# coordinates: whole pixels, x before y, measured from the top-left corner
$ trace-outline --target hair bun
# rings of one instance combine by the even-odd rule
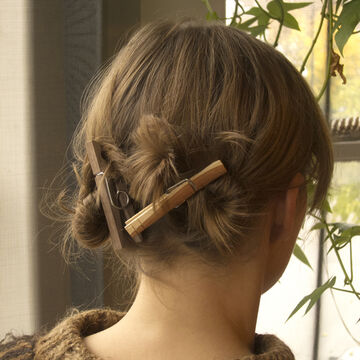
[[[158,199],[166,188],[171,184],[175,182],[179,177],[175,164],[176,154],[181,153],[180,147],[181,147],[179,139],[172,125],[167,121],[151,115],[141,117],[137,130],[134,133],[132,138],[134,146],[131,156],[128,159],[129,168],[131,172],[131,176],[130,195],[143,206]]]
[[[94,193],[90,193],[83,201],[79,201],[74,215],[72,219],[72,232],[75,239],[84,247],[91,248],[99,247],[106,242],[109,236],[109,232],[101,204],[97,202]]]

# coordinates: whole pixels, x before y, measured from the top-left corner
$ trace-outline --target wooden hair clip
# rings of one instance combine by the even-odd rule
[[[101,145],[95,141],[91,141],[86,144],[86,150],[93,174],[95,175],[95,181],[100,195],[100,199],[104,212],[108,226],[114,250],[118,250],[125,247],[134,241],[139,242],[143,241],[141,235],[130,237],[128,233],[124,230],[125,221],[133,216],[134,212],[130,197],[128,196],[126,185],[119,180],[117,186],[105,177],[104,173],[106,166],[106,162],[101,155]]]
[[[217,160],[189,179],[185,179],[171,187],[156,201],[155,205],[152,203],[147,206],[139,212],[129,219],[125,221],[125,229],[129,234],[133,238],[140,235],[140,233],[150,226],[174,208],[178,207],[194,194],[208,184],[228,172],[220,160]]]

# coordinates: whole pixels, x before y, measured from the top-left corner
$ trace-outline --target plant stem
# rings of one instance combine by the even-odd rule
[[[284,20],[284,10],[282,4],[283,3],[279,0],[277,0],[278,3],[281,9],[281,16],[279,28],[273,46],[275,48],[277,47],[281,31],[283,26]]]
[[[213,13],[213,10],[209,2],[209,0],[201,0],[205,5],[207,9],[210,13]]]
[[[336,247],[335,241],[333,238],[332,234],[326,221],[324,221],[325,226],[327,231],[329,235],[329,238],[331,242],[338,261],[345,277],[345,282],[346,280],[347,285],[349,285],[353,291],[354,295],[360,300],[360,295],[355,289],[348,275],[342,260],[340,256],[339,252]]]
[[[346,324],[342,315],[339,308],[334,295],[333,290],[340,290],[341,292],[341,289],[334,288],[330,288],[330,292],[335,306],[337,312],[344,327],[346,331],[349,335],[354,341],[356,343],[359,345],[360,345],[360,342],[355,338],[350,330]]]
[[[326,7],[327,7],[328,0],[324,0],[324,3],[321,12],[321,19],[319,24],[318,29],[315,36],[313,40],[310,48],[305,57],[300,69],[300,73],[302,73],[305,69],[306,64],[312,52],[320,34],[325,16]]]
[[[314,214],[310,215],[319,221],[323,223],[324,221],[324,219]]]
[[[329,9],[329,15],[327,19],[329,23],[328,28],[328,47],[327,51],[328,51],[327,57],[328,57],[327,61],[325,77],[323,84],[316,98],[317,101],[321,101],[320,100],[324,93],[328,85],[330,77],[330,73],[331,57],[333,47],[332,36],[333,31],[332,26],[332,0],[328,1]]]
[[[269,18],[276,20],[278,20],[277,18],[272,16],[271,14],[270,16],[270,13],[264,9],[258,1],[259,0],[255,0],[255,2],[260,10],[264,12]]]
[[[266,37],[265,32],[264,30],[263,35],[263,36],[265,43],[270,44]]]
[[[236,24],[236,19],[239,18],[241,22],[241,17],[245,12],[244,8],[243,7],[239,2],[238,0],[234,0],[235,2],[235,8],[233,14],[233,16],[228,18],[224,18],[226,19],[224,20],[231,19],[230,27]],[[241,14],[238,14],[238,8],[240,8],[242,12]]]
[[[321,89],[319,93],[316,97],[317,102],[319,102],[322,96],[325,91],[328,84],[328,83],[330,76],[330,66],[327,66],[327,75],[325,79]]]
[[[238,0],[235,0],[236,5],[236,9],[238,7],[240,7],[241,11],[242,9],[242,14],[246,13],[245,12],[244,8],[243,7],[239,2]]]
[[[332,18],[333,20],[333,15],[332,0],[328,2],[329,13],[328,20],[328,45],[329,43],[328,50],[328,59],[327,63],[326,74],[324,82],[320,91],[316,98],[318,102],[321,98],[326,89],[331,75],[330,71],[330,67],[332,59],[331,55],[333,50],[333,23]]]
[[[333,12],[332,1],[334,0],[329,0],[329,35],[329,41],[330,47],[329,52],[333,51]]]
[[[353,280],[353,266],[352,251],[352,238],[350,241],[350,273],[351,271],[350,279],[352,283]]]
[[[354,292],[349,290],[339,288],[335,287],[331,287],[331,289],[338,291],[349,293],[354,294]],[[360,293],[355,293],[358,295],[360,295]]]
[[[236,24],[236,20],[238,8],[238,2],[239,1],[235,0],[235,7],[232,18],[231,19],[231,25],[232,25]]]

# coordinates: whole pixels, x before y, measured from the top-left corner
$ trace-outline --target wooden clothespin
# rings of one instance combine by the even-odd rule
[[[115,251],[128,246],[132,241],[139,242],[143,241],[141,235],[136,235],[131,238],[128,233],[124,230],[125,221],[133,216],[134,212],[130,197],[128,196],[126,185],[119,180],[117,187],[105,177],[104,173],[106,166],[106,162],[101,155],[101,145],[95,141],[91,141],[86,144],[86,149],[88,157],[99,193],[100,193],[100,199],[104,212],[108,226],[113,247]]]
[[[156,201],[155,205],[152,203],[147,206],[139,212],[129,219],[125,221],[125,229],[129,234],[133,238],[140,235],[140,233],[150,226],[174,208],[179,206],[187,200],[191,196],[211,182],[223,175],[228,171],[220,160],[217,160],[189,179],[185,179],[176,184],[168,189],[169,190]]]

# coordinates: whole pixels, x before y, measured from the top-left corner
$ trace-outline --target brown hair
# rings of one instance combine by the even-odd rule
[[[326,122],[310,89],[302,77],[286,58],[273,48],[241,31],[221,24],[186,20],[174,23],[166,21],[151,24],[140,29],[120,51],[94,84],[88,96],[83,115],[72,144],[75,157],[74,167],[78,180],[78,187],[70,200],[70,205],[65,203],[65,189],[59,196],[59,204],[64,208],[70,208],[65,238],[68,242],[72,235],[83,247],[93,248],[108,243],[109,233],[103,212],[97,198],[95,182],[85,151],[85,143],[91,139],[101,143],[103,156],[108,163],[106,177],[116,180],[123,178],[128,185],[130,195],[135,201],[138,210],[159,197],[169,187],[200,170],[212,161],[220,159],[226,166],[228,173],[210,184],[144,232],[144,242],[123,251],[124,255],[134,260],[145,257],[156,262],[170,264],[181,255],[195,255],[206,261],[224,262],[237,248],[245,253],[254,246],[249,236],[270,199],[287,188],[293,176],[299,171],[305,176],[306,182],[315,186],[314,194],[309,203],[309,210],[313,211],[320,206],[326,195],[333,168],[332,147]],[[82,202],[89,194],[93,194],[89,201]]]

